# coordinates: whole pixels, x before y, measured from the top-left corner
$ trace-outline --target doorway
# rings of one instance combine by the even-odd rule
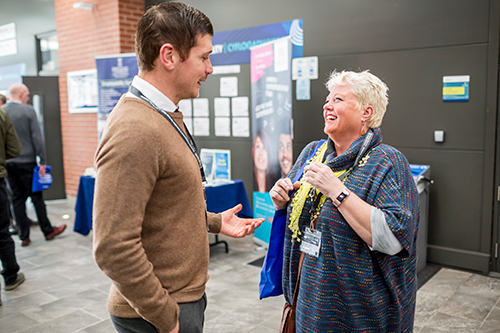
[[[27,76],[23,78],[23,83],[29,88],[31,96],[29,103],[31,103],[35,109],[42,128],[43,137],[44,135],[47,164],[52,167],[51,174],[53,178],[53,182],[50,188],[44,191],[44,200],[66,199],[64,171],[63,164],[62,136],[61,125],[59,91],[59,80],[58,76]]]

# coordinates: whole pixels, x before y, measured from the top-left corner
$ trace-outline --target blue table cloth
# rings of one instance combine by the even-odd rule
[[[215,186],[209,186],[206,188],[207,198],[207,211],[215,213],[220,213],[241,203],[243,207],[241,211],[237,214],[241,217],[249,218],[253,217],[252,210],[244,185],[243,180],[233,180],[233,183],[223,184],[219,184]]]
[[[81,176],[76,200],[75,210],[76,214],[75,218],[74,231],[86,236],[92,228],[92,217],[93,201],[95,182],[95,178],[88,176]]]
[[[240,203],[244,206],[238,215],[242,217],[253,217],[252,209],[242,180],[233,180],[233,183],[215,185],[207,187],[207,210],[210,212],[219,213],[235,206]],[[94,177],[85,176],[81,176],[76,201],[75,210],[76,214],[75,218],[74,231],[86,236],[92,228],[92,217],[93,201],[95,181]]]

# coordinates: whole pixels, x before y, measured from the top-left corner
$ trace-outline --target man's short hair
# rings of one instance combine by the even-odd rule
[[[7,102],[6,96],[5,96],[2,94],[0,94],[0,103],[1,101],[3,105],[4,104]]]
[[[154,62],[158,58],[160,49],[163,44],[170,43],[176,49],[183,61],[188,58],[191,48],[196,45],[197,38],[207,35],[213,36],[213,27],[208,17],[199,10],[189,5],[178,2],[164,2],[149,8],[139,21],[136,29],[135,46],[139,68],[146,71],[150,71],[154,69]]]

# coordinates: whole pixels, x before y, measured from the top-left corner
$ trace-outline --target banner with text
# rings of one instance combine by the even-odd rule
[[[250,51],[252,47],[278,39],[286,36],[290,36],[292,47],[291,53],[292,58],[303,57],[303,36],[302,19],[296,19],[290,21],[233,30],[229,30],[215,33],[212,39],[213,49],[210,59],[213,66],[250,63]]]
[[[287,175],[291,168],[292,156],[292,130],[291,126],[292,112],[292,86],[291,73],[292,45],[290,36],[259,45],[251,48],[251,84],[252,106],[252,133],[253,141],[252,150],[254,178],[254,190],[253,194],[254,210],[254,217],[263,217],[267,219],[255,232],[255,237],[259,243],[268,244],[269,240],[272,221],[274,214],[274,208],[268,192],[278,179]]]
[[[134,77],[138,72],[138,66],[135,53],[128,53],[108,56],[96,57],[96,63],[98,86],[98,134],[98,138],[100,139],[107,117],[117,103],[121,96],[127,92],[128,88]]]

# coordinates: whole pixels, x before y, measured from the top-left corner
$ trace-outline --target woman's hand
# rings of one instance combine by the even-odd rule
[[[360,198],[355,193],[351,193],[337,208],[347,222],[360,237],[369,245],[373,245],[370,216],[371,206]],[[345,188],[345,186],[329,167],[319,162],[304,167],[304,181],[308,182],[326,196],[330,198],[336,198]]]
[[[283,178],[278,180],[270,191],[270,196],[272,200],[276,210],[278,210],[286,208],[288,201],[289,203],[290,198],[288,194],[289,191],[296,189],[300,187],[300,183],[298,181],[294,185],[289,178]]]
[[[334,173],[331,168],[320,162],[317,162],[312,164],[308,165],[304,168],[304,175],[303,180],[307,182],[317,189],[326,196],[332,198],[335,194],[335,198],[344,188],[344,185],[342,183]]]

